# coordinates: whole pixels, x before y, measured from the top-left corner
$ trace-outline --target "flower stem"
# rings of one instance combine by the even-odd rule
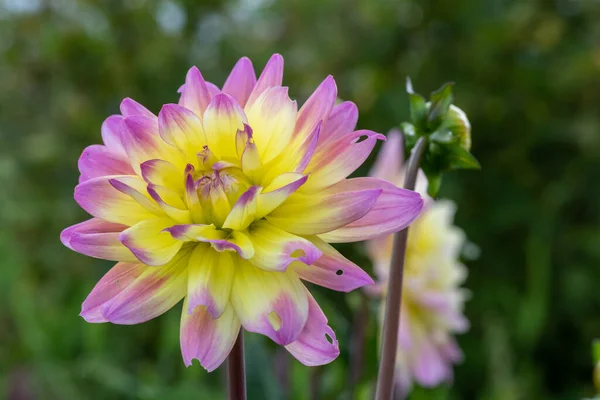
[[[227,377],[228,383],[228,400],[246,400],[246,384],[245,371],[244,348],[243,329],[240,329],[238,337],[228,357],[228,373]]]
[[[392,399],[394,384],[394,375],[398,338],[398,331],[399,327],[405,257],[408,234],[408,227],[395,234],[386,300],[381,352],[376,393],[376,400],[388,400]],[[408,163],[404,184],[405,189],[414,190],[416,182],[417,173],[425,150],[427,146],[427,137],[420,137],[412,151]]]

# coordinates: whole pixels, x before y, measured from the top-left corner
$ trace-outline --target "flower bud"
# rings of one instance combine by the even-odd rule
[[[458,138],[459,143],[462,148],[469,151],[471,147],[471,125],[464,111],[453,105],[451,105],[447,115],[445,124],[447,128],[452,134],[454,137]]]
[[[440,186],[442,174],[448,171],[460,169],[479,169],[480,165],[476,158],[470,153],[471,143],[471,126],[465,113],[453,104],[453,83],[447,83],[432,93],[428,101],[422,96],[414,92],[411,81],[407,79],[407,92],[409,96],[411,121],[402,123],[401,127],[405,137],[405,153],[409,154],[420,137],[426,137],[427,145],[421,166],[429,181],[428,193],[434,198]]]

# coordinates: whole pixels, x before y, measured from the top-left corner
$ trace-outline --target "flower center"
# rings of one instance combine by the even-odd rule
[[[198,196],[201,201],[206,200],[214,196],[218,196],[225,195],[229,203],[233,206],[242,194],[250,187],[250,183],[240,170],[233,167],[221,170],[217,170],[205,173],[198,179],[196,191]]]
[[[190,166],[188,173],[193,177],[193,191],[192,196],[196,196],[193,201],[198,202],[202,210],[201,215],[196,215],[193,219],[195,223],[211,223],[220,229],[231,210],[242,194],[248,190],[251,185],[250,179],[246,177],[239,166],[234,163],[219,160],[211,153],[209,149],[205,146],[204,150],[198,154],[200,170],[196,170]]]

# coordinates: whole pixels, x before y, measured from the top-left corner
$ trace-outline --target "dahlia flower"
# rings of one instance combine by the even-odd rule
[[[423,205],[421,195],[376,178],[345,179],[367,158],[377,141],[385,137],[369,130],[354,130],[359,113],[352,102],[336,103],[337,89],[333,77],[327,77],[299,110],[282,85],[283,58],[274,54],[257,80],[250,59],[240,58],[222,88],[205,81],[197,67],[189,70],[177,104],[165,104],[157,115],[129,98],[121,102],[121,115],[110,116],[102,125],[103,144],[87,147],[79,160],[80,180],[74,195],[76,202],[94,218],[63,230],[61,240],[66,246],[82,254],[118,262],[96,285],[82,305],[82,318],[93,323],[137,324],[159,316],[184,298],[180,330],[180,342],[184,363],[189,366],[195,358],[208,372],[220,366],[230,351],[241,328],[270,337],[306,365],[320,365],[332,361],[339,353],[336,335],[302,280],[340,291],[349,291],[373,282],[367,274],[327,243],[357,241],[400,230],[415,220]]]
[[[425,205],[422,213],[410,227],[407,244],[401,310],[401,315],[396,363],[396,381],[400,391],[404,396],[409,392],[414,381],[425,387],[433,387],[453,378],[453,365],[462,359],[462,353],[454,338],[455,334],[465,332],[469,324],[462,312],[466,295],[465,291],[459,287],[466,277],[466,268],[457,260],[465,239],[463,232],[452,224],[455,207],[451,201],[435,201],[427,196],[427,179],[420,170],[417,178],[416,191],[422,194],[425,199]],[[403,182],[401,134],[391,131],[371,172],[372,176],[389,180],[398,184]],[[393,245],[392,234],[367,241],[367,249],[377,276],[377,284],[365,289],[372,294],[385,297]]]

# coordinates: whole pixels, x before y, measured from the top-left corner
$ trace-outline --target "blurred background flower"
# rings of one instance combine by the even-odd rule
[[[456,208],[453,202],[446,200],[434,200],[427,196],[427,179],[420,170],[415,189],[425,198],[425,205],[421,214],[410,227],[407,245],[402,297],[401,316],[396,363],[396,380],[399,392],[404,398],[410,391],[414,382],[428,389],[453,380],[453,364],[462,360],[462,353],[453,335],[467,331],[469,323],[462,313],[467,292],[460,287],[467,275],[466,267],[458,261],[465,241],[464,232],[452,224]],[[383,315],[393,244],[393,234],[367,241],[367,250],[374,266],[377,282],[375,286],[367,286],[365,290],[381,298],[379,325],[383,327]],[[404,179],[402,137],[398,131],[391,131],[369,175],[388,180],[401,186]]]
[[[157,0],[0,0],[0,222],[0,397],[27,399],[106,399],[223,398],[222,372],[209,375],[202,369],[183,367],[178,344],[178,311],[134,327],[85,324],[78,315],[82,301],[111,263],[87,258],[65,249],[56,238],[62,229],[87,217],[73,202],[72,189],[77,182],[76,162],[83,147],[96,143],[103,118],[118,111],[120,99],[130,96],[156,112],[164,102],[177,100],[176,88],[190,65],[199,65],[205,78],[221,85],[234,62],[245,55],[262,67],[273,52],[282,52],[288,66],[284,83],[291,87],[290,96],[302,102],[328,73],[335,76],[342,98],[356,102],[361,112],[358,127],[383,132],[409,118],[404,77],[411,76],[415,89],[425,95],[447,81],[455,82],[455,103],[467,113],[473,128],[473,152],[484,168],[478,172],[455,172],[445,177],[439,195],[459,204],[455,222],[480,248],[467,244],[468,286],[474,300],[466,303],[465,313],[472,326],[468,333],[456,337],[467,361],[456,367],[453,387],[432,392],[413,391],[412,397],[491,400],[528,399],[560,400],[593,396],[588,345],[600,330],[597,280],[600,275],[600,74],[600,2],[593,0],[443,0],[437,1],[389,0]],[[364,326],[366,340],[360,380],[349,386],[351,340],[341,342],[339,359],[324,368],[308,369],[291,360],[287,385],[273,383],[272,344],[256,335],[247,335],[249,398],[280,399],[287,388],[290,399],[307,399],[316,391],[321,399],[347,397],[353,387],[357,398],[370,399],[376,373],[378,330],[375,309]],[[311,288],[339,338],[352,336],[358,297]],[[343,254],[375,276],[361,246],[340,245]],[[356,174],[366,176],[376,152]]]

